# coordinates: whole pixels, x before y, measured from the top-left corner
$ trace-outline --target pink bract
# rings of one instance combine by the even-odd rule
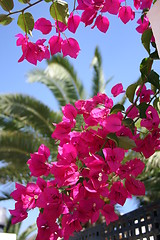
[[[73,58],[77,58],[78,54],[79,54],[80,48],[78,42],[73,38],[69,38],[65,40],[62,42],[62,49],[63,57],[67,56],[68,55]]]
[[[44,34],[49,34],[50,33],[52,29],[52,25],[50,21],[44,18],[40,18],[35,22],[34,27],[35,29],[40,31]]]

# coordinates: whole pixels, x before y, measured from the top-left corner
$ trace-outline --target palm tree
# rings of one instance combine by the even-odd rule
[[[37,237],[35,236],[37,235],[33,234],[37,229],[37,228],[36,224],[31,225],[26,228],[28,229],[25,229],[21,234],[20,231],[22,224],[22,222],[18,223],[14,225],[11,224],[11,221],[12,217],[8,217],[10,218],[7,221],[7,223],[4,229],[4,233],[12,233],[16,234],[16,239],[19,240],[24,240],[28,239],[33,240]],[[30,238],[27,237],[31,236],[30,237]]]
[[[39,145],[42,143],[46,144],[51,150],[52,161],[56,158],[56,154],[57,147],[52,138],[51,135],[54,129],[52,122],[58,123],[62,117],[60,111],[56,112],[52,111],[49,107],[32,97],[21,94],[4,94],[6,95],[0,95],[0,161],[1,165],[0,172],[0,182],[3,183],[9,181],[27,181],[29,178],[29,171],[26,162],[29,158],[29,153],[37,151]],[[30,83],[37,82],[41,83],[47,86],[57,101],[59,108],[70,102],[70,103],[74,103],[76,100],[85,98],[84,88],[82,83],[77,76],[74,68],[68,60],[59,55],[57,55],[50,60],[46,69],[42,70],[36,69],[28,74],[28,80]],[[108,81],[105,83],[102,67],[102,62],[99,50],[96,47],[92,65],[94,72],[92,83],[92,90],[91,97],[99,92],[105,92],[105,86]]]

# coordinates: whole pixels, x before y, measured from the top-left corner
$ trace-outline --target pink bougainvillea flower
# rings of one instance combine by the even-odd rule
[[[156,135],[154,131],[152,134],[150,133],[143,139],[136,139],[135,142],[137,146],[137,147],[133,149],[137,152],[142,152],[146,159],[147,158],[148,158],[153,155],[156,150],[159,150],[160,143],[158,139],[160,138],[159,134],[160,133],[156,129],[157,134]]]
[[[89,7],[84,11],[83,12],[81,16],[81,22],[85,23],[85,26],[91,25],[93,22],[97,14],[98,13],[94,10],[96,9],[90,8]]]
[[[134,179],[136,178],[131,177],[127,177],[126,182],[125,180],[125,185],[128,191],[133,195],[141,196],[145,195],[145,188],[144,183],[141,182],[141,181]]]
[[[78,54],[79,54],[80,48],[78,42],[73,38],[69,38],[65,40],[62,42],[62,49],[63,57],[67,56],[68,55],[73,58],[77,58]]]
[[[55,21],[56,32],[58,33],[63,32],[67,29],[67,25],[62,22],[58,21]]]
[[[67,143],[62,145],[64,146],[60,149],[60,147],[58,148],[58,152],[59,154],[57,158],[60,159],[65,160],[66,164],[67,163],[75,162],[77,155],[77,150],[71,143]]]
[[[51,53],[51,55],[53,55],[57,53],[60,53],[61,51],[61,44],[63,40],[62,39],[60,36],[52,36],[49,40],[50,49]]]
[[[94,28],[96,25],[97,27],[101,32],[106,33],[109,27],[109,21],[107,17],[99,15],[96,19],[95,23],[92,28]]]
[[[125,25],[128,21],[129,21],[134,19],[135,15],[135,11],[134,13],[130,6],[123,6],[121,7],[120,7],[118,16],[122,21]]]
[[[119,115],[113,114],[109,116],[105,119],[101,121],[103,122],[101,123],[104,128],[109,132],[114,132],[112,133],[117,132],[122,128],[122,126],[121,119],[117,116]]]
[[[149,10],[152,4],[153,0],[141,0],[141,4],[140,9],[147,9],[148,8]]]
[[[54,176],[59,187],[63,186],[72,185],[76,184],[77,183],[79,179],[79,175],[78,168],[74,163],[72,163],[69,165],[65,164],[64,166],[60,161],[60,163],[54,162],[52,167],[51,172]]]
[[[160,119],[158,113],[154,107],[150,106],[149,106],[146,111],[146,119],[142,119],[141,122],[141,126],[147,128],[148,130],[157,129],[159,125],[160,121]]]
[[[36,45],[37,59],[37,60],[41,62],[43,59],[49,59],[50,57],[50,53],[47,46],[44,46],[44,42],[47,40],[44,39],[40,39],[34,44]]]
[[[59,140],[65,138],[63,137],[67,137],[71,130],[71,123],[66,121],[64,121],[57,124],[54,124],[56,127],[53,133],[52,134],[52,138],[59,139]]]
[[[121,179],[127,178],[129,176],[137,177],[140,173],[141,174],[145,166],[145,165],[140,159],[134,158],[136,159],[130,160],[130,161],[125,163],[125,164],[120,166],[117,172],[117,173]]]
[[[128,193],[126,189],[121,182],[117,181],[118,182],[114,182],[111,188],[110,192],[108,196],[109,199],[113,201],[114,204],[117,203],[123,206],[128,196]]]
[[[64,239],[67,239],[65,240],[69,239],[69,238],[74,232],[78,232],[83,229],[82,228],[82,227],[78,218],[79,217],[75,215],[77,214],[69,215],[71,214],[65,214],[67,215],[63,215],[62,220],[62,227],[64,230]]]
[[[31,170],[31,175],[34,176],[39,177],[43,175],[48,176],[48,175],[50,172],[50,166],[48,162],[46,162],[47,158],[46,160],[46,154],[34,153],[35,154],[31,154],[31,159],[28,160],[27,163],[29,166],[30,172]]]
[[[145,17],[144,15],[143,22],[141,18],[139,19],[138,19],[137,23],[140,25],[136,28],[137,32],[138,32],[142,34],[145,30],[149,28],[149,20],[146,15]]]
[[[117,96],[120,94],[126,92],[123,90],[123,86],[122,83],[120,83],[116,84],[116,85],[112,87],[111,92],[115,98]]]
[[[43,34],[49,34],[50,33],[52,29],[52,25],[50,21],[44,18],[40,18],[35,22],[34,27],[34,29],[41,31]]]
[[[109,148],[105,148],[104,147],[103,152],[105,159],[107,162],[111,170],[111,171],[116,172],[116,171],[120,166],[122,164],[120,164],[124,157],[125,152],[124,149],[120,148],[112,148],[114,149]]]
[[[23,44],[27,44],[28,42],[28,37],[26,35],[24,36],[21,34],[16,34],[18,35],[14,36],[18,38],[16,42],[17,47],[18,46],[22,46]]]
[[[77,111],[74,106],[70,104],[66,104],[63,108],[62,106],[62,111],[65,117],[72,121],[72,120],[76,118],[77,114]]]
[[[35,44],[31,42],[24,42],[26,43],[22,44],[22,51],[23,53],[21,57],[18,61],[19,62],[21,62],[25,59],[29,62],[35,65],[37,65],[37,48]]]
[[[134,0],[134,7],[138,10],[140,7],[140,0]]]
[[[137,107],[132,105],[130,105],[126,110],[127,115],[128,117],[133,119],[139,116],[139,111]]]
[[[105,0],[104,6],[101,11],[102,12],[109,12],[111,14],[117,15],[120,7],[120,2],[122,1],[118,0]]]
[[[24,194],[26,190],[26,187],[18,183],[15,184],[16,189],[10,194],[12,198],[16,201],[21,201],[21,197],[22,193]]]
[[[40,154],[43,154],[45,156],[46,160],[49,158],[50,154],[50,149],[43,144],[42,143],[38,149],[38,153]]]
[[[80,23],[81,19],[79,15],[73,15],[73,11],[70,15],[69,19],[68,20],[68,30],[73,33],[75,33]]]
[[[118,216],[114,211],[114,206],[110,205],[111,204],[106,204],[101,211],[102,215],[105,217],[106,223],[108,226],[110,222],[114,222],[114,221],[118,220]]]
[[[22,208],[18,208],[14,210],[9,210],[9,211],[12,216],[12,221],[11,219],[12,224],[15,224],[22,221],[28,217],[28,213]]]
[[[137,91],[136,92],[137,97],[139,93],[140,100],[140,103],[145,102],[149,102],[150,100],[150,96],[153,95],[154,95],[154,93],[151,89],[147,89],[145,85],[144,84],[142,89],[141,86],[139,86]]]

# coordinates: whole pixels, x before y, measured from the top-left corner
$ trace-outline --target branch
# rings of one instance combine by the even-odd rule
[[[12,14],[22,13],[26,10],[41,2],[44,0],[39,0],[35,2],[31,4],[31,3],[26,7],[24,8],[13,12],[9,12],[7,16],[14,15]]]

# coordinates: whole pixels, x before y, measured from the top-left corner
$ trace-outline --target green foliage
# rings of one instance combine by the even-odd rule
[[[147,31],[146,29],[142,35],[141,40],[144,47],[150,55],[150,45],[151,39],[153,35],[152,30],[151,29],[147,29]]]
[[[134,134],[135,129],[135,125],[133,120],[131,118],[127,118],[123,120],[122,121],[123,125],[127,126],[132,132]]]
[[[0,24],[5,25],[3,26],[8,25],[13,21],[13,18],[10,17],[5,14],[0,14]]]
[[[119,140],[116,134],[114,133],[109,133],[108,135],[107,133],[107,138],[115,142],[118,147],[119,144]]]
[[[136,145],[134,141],[135,140],[133,140],[127,136],[118,136],[118,142],[119,144],[118,145],[119,147],[124,149],[127,150],[132,149],[136,147]]]
[[[148,76],[147,81],[151,83],[152,85],[156,87],[156,89],[160,89],[160,82],[159,75],[154,71],[152,69]]]
[[[27,12],[25,13],[23,13],[19,15],[17,23],[22,30],[26,33],[29,33],[30,34],[34,27],[34,19],[31,13]]]
[[[25,4],[30,2],[30,0],[17,0],[20,2]]]
[[[69,15],[68,4],[67,2],[61,0],[57,0],[55,1],[54,1],[50,8],[50,15],[56,20],[62,22],[67,25]]]
[[[124,106],[121,104],[116,104],[116,106],[115,104],[111,110],[112,115],[114,113],[121,112],[125,110]]]
[[[13,0],[0,0],[0,5],[3,9],[4,10],[8,12],[9,12],[13,9],[14,5],[14,4]]]
[[[149,105],[145,102],[140,103],[137,107],[139,110],[139,114],[140,118],[146,118],[146,111]]]
[[[137,87],[138,87],[138,83],[134,83],[134,84],[129,85],[126,90],[126,95],[130,102],[133,103],[134,99],[135,92]]]
[[[149,56],[149,58],[144,58],[141,63],[140,65],[140,69],[141,75],[143,80],[146,80],[146,78],[150,72],[152,67],[153,62],[153,58],[152,60]]]

